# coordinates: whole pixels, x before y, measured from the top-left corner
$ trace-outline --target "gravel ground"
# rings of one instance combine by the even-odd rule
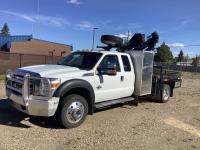
[[[99,111],[92,116],[88,116],[84,124],[77,128],[73,129],[62,129],[54,118],[50,118],[30,117],[11,108],[5,98],[3,90],[3,85],[0,86],[0,141],[0,149],[6,150],[11,149],[57,149],[64,149],[68,150],[73,149],[91,150],[96,149],[106,149],[113,150],[120,149],[159,150],[200,150],[200,137],[194,133],[189,131],[182,126],[178,128],[172,125],[165,124],[165,120],[171,118],[178,120],[196,129],[196,133],[200,132],[200,79],[185,79],[181,88],[175,90],[174,97],[166,104],[157,103],[153,101],[141,100],[141,101],[138,107],[126,105],[114,107],[104,110]]]

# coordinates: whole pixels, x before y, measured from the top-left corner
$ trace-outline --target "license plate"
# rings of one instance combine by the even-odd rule
[[[181,82],[180,81],[176,81],[175,84],[175,88],[181,87]]]

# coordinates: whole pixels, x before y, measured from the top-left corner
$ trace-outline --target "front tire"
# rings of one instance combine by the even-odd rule
[[[169,85],[168,84],[164,84],[161,92],[161,97],[160,102],[164,103],[168,102],[170,97],[171,91],[171,89]]]
[[[80,126],[85,120],[87,116],[88,112],[88,104],[85,98],[79,95],[74,94],[72,95],[66,96],[63,100],[61,105],[60,116],[59,114],[61,124],[66,128],[74,128]]]

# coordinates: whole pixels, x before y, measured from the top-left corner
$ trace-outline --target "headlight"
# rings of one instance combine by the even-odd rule
[[[39,79],[30,79],[29,88],[30,86],[30,91],[33,91],[29,93],[34,96],[43,96],[47,97],[51,95],[52,94],[51,92],[58,88],[60,85],[60,80],[56,78],[52,78],[48,79],[46,78],[43,78]]]
[[[40,78],[42,79],[30,79],[29,86],[30,84],[30,94],[34,95],[35,96],[42,96],[49,97],[51,93],[51,88],[49,79],[45,78]]]
[[[6,74],[6,78],[9,79],[13,77],[13,73],[12,70],[7,70]]]

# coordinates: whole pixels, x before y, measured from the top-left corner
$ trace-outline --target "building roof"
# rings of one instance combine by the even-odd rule
[[[36,40],[44,42],[48,42],[49,43],[62,45],[72,47],[72,45],[66,44],[55,42],[45,40],[34,38],[32,39],[35,40]]]
[[[11,43],[14,42],[31,41],[30,40],[32,39],[32,35],[24,35],[10,36],[11,35],[8,36],[4,35],[0,35],[0,49],[7,49],[11,47]]]

